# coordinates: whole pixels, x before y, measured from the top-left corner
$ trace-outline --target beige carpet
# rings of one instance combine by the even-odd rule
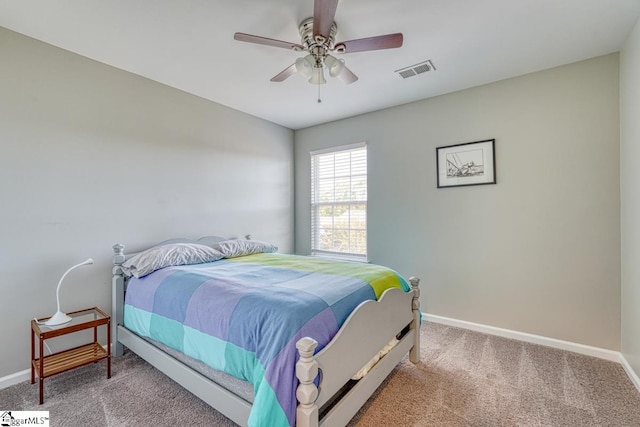
[[[554,426],[640,426],[640,394],[631,383],[621,366],[615,363],[567,352],[426,322],[422,328],[422,362],[416,365],[403,361],[352,421],[350,426]],[[230,421],[206,405],[133,354],[114,360],[112,379],[106,380],[103,362],[58,375],[45,381],[45,404],[37,405],[37,386],[25,382],[0,391],[0,410],[49,410],[53,427],[86,425],[95,426],[173,426],[180,425],[235,426]]]
[[[363,426],[570,426],[640,426],[640,395],[619,364],[577,354],[432,323],[423,324],[421,357],[422,363],[415,365],[405,360],[354,419],[354,425]]]

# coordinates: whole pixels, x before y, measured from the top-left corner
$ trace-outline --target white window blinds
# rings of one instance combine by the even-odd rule
[[[365,143],[311,152],[311,169],[312,195],[311,199],[312,231],[312,254],[334,256],[366,260],[367,256],[367,151]]]

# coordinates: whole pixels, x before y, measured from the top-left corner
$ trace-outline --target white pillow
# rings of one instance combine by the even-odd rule
[[[262,241],[242,239],[234,239],[220,242],[214,245],[213,247],[223,253],[225,258],[230,258],[248,255],[258,253],[270,253],[275,252],[279,249],[276,245]]]
[[[223,254],[217,250],[208,246],[198,244],[184,243],[174,243],[155,247],[144,251],[134,256],[123,263],[122,266],[124,273],[128,276],[134,275],[137,279],[164,267],[182,265],[195,264],[215,261],[223,258]]]

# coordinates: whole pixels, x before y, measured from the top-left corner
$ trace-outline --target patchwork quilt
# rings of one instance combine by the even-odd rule
[[[376,265],[273,253],[262,253],[206,263],[163,268],[139,279],[132,277],[127,288],[124,317],[125,326],[140,335],[163,343],[211,366],[253,384],[255,397],[248,424],[253,427],[293,426],[295,422],[297,380],[295,376],[295,366],[298,356],[295,344],[301,337],[310,336],[319,342],[317,352],[329,343],[352,311],[364,301],[378,299],[387,288],[399,288],[409,292],[410,287],[400,275],[390,269]]]

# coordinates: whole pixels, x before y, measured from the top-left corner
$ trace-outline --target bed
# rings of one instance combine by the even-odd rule
[[[240,426],[344,426],[348,422],[405,355],[415,364],[419,359],[419,278],[405,280],[390,269],[370,264],[337,261],[277,253],[274,245],[249,239],[228,239],[214,236],[197,239],[172,239],[133,254],[125,254],[123,244],[113,245],[112,316],[113,356],[121,356],[125,346]]]

